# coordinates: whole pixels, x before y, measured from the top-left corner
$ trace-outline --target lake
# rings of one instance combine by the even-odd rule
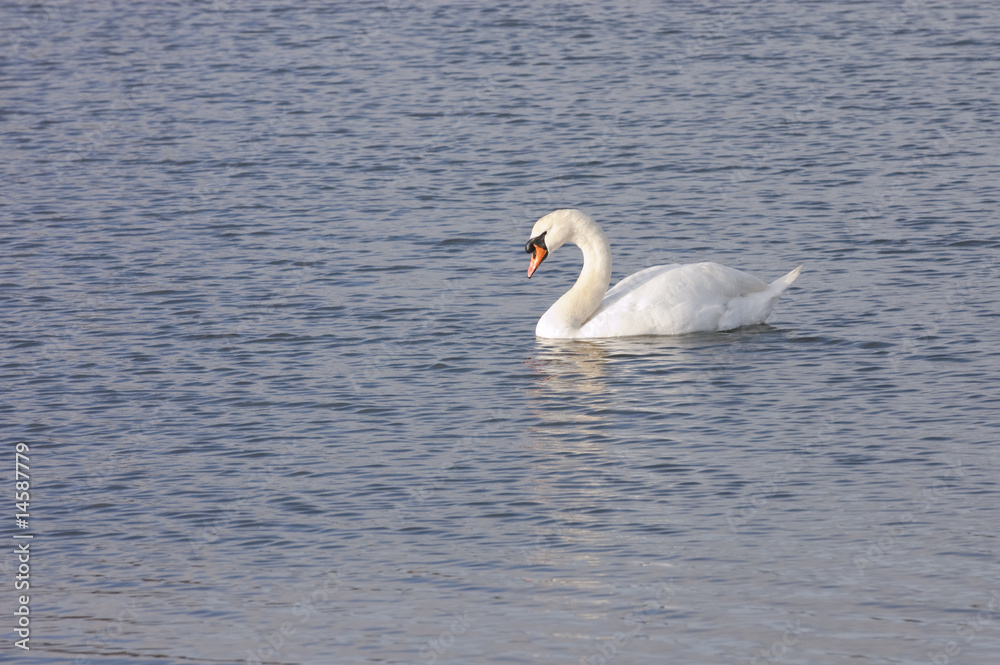
[[[8,498],[23,481],[31,503],[7,518],[9,552],[0,563],[6,585],[31,584],[9,596],[5,655],[30,663],[561,664],[992,664],[1000,650],[1000,389],[1000,195],[1000,7],[963,2],[456,3],[113,2],[1,4],[0,160],[0,425],[8,459]],[[535,322],[581,270],[579,250],[563,248],[529,282],[524,247],[535,219],[559,207],[580,207],[598,219],[613,245],[613,281],[654,264],[717,261],[771,281],[802,263],[805,270],[764,325],[722,333],[562,342],[535,338]]]

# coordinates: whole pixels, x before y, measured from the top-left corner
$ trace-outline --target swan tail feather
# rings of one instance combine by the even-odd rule
[[[766,320],[782,292],[795,281],[804,266],[800,266],[770,283],[765,290],[734,298],[727,303],[717,326],[717,330],[731,330],[742,326],[760,324]]]
[[[797,278],[801,272],[804,266],[800,265],[783,276],[775,280],[769,284],[769,291],[779,294],[789,287]]]

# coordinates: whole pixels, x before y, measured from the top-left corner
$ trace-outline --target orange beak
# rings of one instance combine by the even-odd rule
[[[527,272],[527,277],[531,278],[534,273],[537,269],[548,253],[546,249],[537,245],[534,245],[534,249]]]

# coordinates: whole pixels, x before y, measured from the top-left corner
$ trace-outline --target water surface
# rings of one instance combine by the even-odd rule
[[[4,441],[29,443],[32,460],[32,663],[957,663],[986,665],[1000,652],[1000,567],[997,554],[998,392],[998,9],[954,3],[581,3],[560,5],[233,3],[5,3],[0,95],[2,419]],[[765,326],[725,333],[581,342],[537,341],[534,323],[581,269],[576,249],[561,250],[528,282],[523,246],[535,218],[569,205],[595,215],[612,241],[616,280],[651,264],[715,260],[772,280],[802,262],[807,267]]]

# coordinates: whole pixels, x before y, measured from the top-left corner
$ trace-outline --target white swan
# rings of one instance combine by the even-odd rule
[[[609,241],[593,218],[576,209],[560,209],[544,216],[535,223],[525,249],[532,256],[527,273],[529,279],[546,257],[567,242],[580,246],[584,255],[583,269],[574,286],[554,303],[537,322],[536,335],[545,338],[594,338],[642,335],[672,335],[703,331],[722,331],[765,322],[779,296],[799,275],[802,265],[769,284],[741,271],[710,262],[683,265],[675,264],[651,267],[626,277],[608,291],[612,265]]]

